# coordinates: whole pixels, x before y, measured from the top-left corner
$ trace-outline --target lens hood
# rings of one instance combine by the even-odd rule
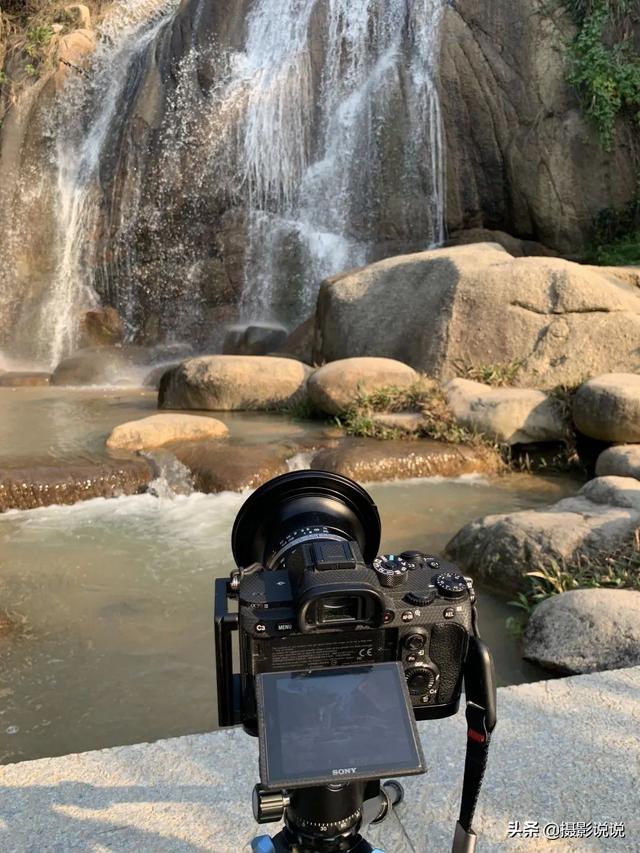
[[[325,471],[305,470],[282,475],[262,485],[245,502],[237,515],[232,532],[232,552],[237,565],[243,567],[256,563],[267,564],[281,542],[293,531],[315,526],[325,526],[347,539],[356,541],[366,562],[372,562],[379,551],[381,528],[378,510],[370,495],[359,485],[346,477]]]

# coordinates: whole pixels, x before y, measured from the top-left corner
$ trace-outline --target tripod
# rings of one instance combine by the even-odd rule
[[[403,788],[398,782],[391,780],[382,785],[378,781],[362,782],[296,789],[286,796],[283,792],[268,792],[258,785],[254,791],[253,806],[255,819],[260,823],[279,821],[284,816],[285,826],[274,838],[264,835],[254,839],[251,846],[253,853],[384,853],[371,845],[359,832],[368,824],[382,822],[393,808],[402,801],[404,794]]]

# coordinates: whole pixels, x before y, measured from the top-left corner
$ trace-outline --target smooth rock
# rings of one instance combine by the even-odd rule
[[[47,372],[33,372],[9,371],[0,374],[0,387],[35,387],[46,386],[50,384],[51,374]]]
[[[323,413],[334,415],[345,411],[353,405],[360,394],[370,394],[390,387],[404,389],[414,384],[420,378],[414,369],[401,362],[385,358],[364,357],[344,359],[327,364],[317,369],[308,380],[308,391],[309,397],[314,406]]]
[[[460,564],[464,571],[481,580],[495,584],[502,589],[513,591],[529,589],[527,573],[550,561],[572,563],[580,554],[596,557],[607,555],[632,538],[640,524],[640,481],[631,478],[617,477],[599,477],[587,483],[577,495],[539,509],[487,516],[464,526],[447,545],[447,554]]]
[[[162,413],[122,424],[114,428],[107,440],[106,444],[109,449],[135,451],[160,447],[173,442],[183,441],[196,441],[210,439],[222,439],[227,437],[229,433],[227,426],[217,419],[207,417],[184,414]]]
[[[470,228],[452,233],[444,244],[445,247],[483,243],[495,243],[501,246],[513,257],[540,256],[555,257],[559,253],[537,242],[518,238],[503,231],[484,228]]]
[[[225,336],[223,347],[223,353],[227,355],[265,355],[273,351],[278,351],[288,338],[288,329],[276,324],[255,323],[245,326],[237,326],[229,328]]]
[[[580,674],[640,665],[640,592],[630,590],[597,588],[574,590],[556,595],[540,603],[534,610],[529,620],[524,637],[523,656],[547,668],[565,674]]]
[[[553,442],[561,441],[566,436],[566,428],[559,403],[539,390],[520,388],[497,388],[466,379],[454,379],[449,382],[445,389],[449,405],[457,420],[470,430],[474,430],[508,445]]]
[[[94,463],[82,461],[77,463],[61,463],[57,467],[51,464],[0,468],[0,513],[12,509],[29,509],[57,504],[70,504],[97,497],[111,497],[143,493],[155,475],[155,470],[150,462],[142,458],[106,460]]]
[[[125,334],[124,321],[116,309],[110,306],[89,310],[83,315],[80,325],[80,347],[84,348],[96,346],[105,346],[118,344],[123,341]]]
[[[68,77],[72,74],[81,75],[96,49],[97,40],[95,30],[85,27],[73,31],[65,35],[60,36],[58,41],[57,52],[58,67],[53,78],[56,90],[62,89]]]
[[[574,385],[591,376],[616,370],[640,370],[640,290],[588,268],[559,258],[513,258],[498,245],[476,244],[390,258],[322,282],[316,315],[314,359],[318,364],[356,356],[382,356],[399,360],[428,375],[444,381],[457,377],[460,367],[524,362],[516,381],[520,387],[551,388],[560,384]]]
[[[573,416],[576,427],[584,434],[595,439],[614,442],[640,442],[640,375],[635,373],[611,373],[594,377],[583,384],[576,393],[573,399]]]
[[[375,413],[371,415],[372,422],[386,429],[393,430],[411,435],[419,433],[425,424],[425,420],[419,412],[398,412],[396,413]]]
[[[184,358],[188,353],[188,347],[181,346],[153,347],[143,347],[131,345],[99,346],[80,350],[62,361],[55,369],[51,379],[53,385],[142,385],[146,376],[160,363],[174,362],[180,358]]]
[[[602,452],[598,457],[596,464],[596,476],[606,476],[633,477],[640,480],[640,444],[634,444],[632,445],[620,445],[611,447]]]
[[[176,447],[173,452],[180,462],[186,466],[193,476],[193,483],[196,490],[205,493],[216,493],[226,491],[241,491],[255,488],[276,476],[285,473],[289,470],[286,461],[294,452],[289,446],[267,445],[237,445],[227,444],[223,446],[214,442],[200,442]]]
[[[80,28],[91,29],[91,14],[89,8],[84,4],[70,4],[64,8],[65,15],[71,20]]]
[[[408,442],[401,440],[381,440],[365,438],[344,438],[336,447],[321,450],[312,459],[310,468],[334,472],[362,482],[381,481],[436,476],[456,476],[467,473],[494,473],[501,470],[502,464],[498,456],[488,449],[446,444],[427,439]]]
[[[228,410],[266,410],[283,408],[306,397],[306,384],[311,368],[294,359],[259,356],[243,356],[213,355],[190,359],[164,374],[159,387],[159,407],[173,409]]]

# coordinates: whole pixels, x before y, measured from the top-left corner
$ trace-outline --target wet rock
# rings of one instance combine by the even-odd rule
[[[84,4],[70,4],[64,8],[65,16],[79,28],[90,29],[91,27],[91,14],[89,8]]]
[[[632,538],[640,523],[640,482],[636,479],[610,476],[596,478],[585,485],[576,496],[563,499],[557,503],[540,509],[488,516],[465,525],[447,545],[447,552],[464,570],[480,580],[492,583],[506,590],[526,590],[529,585],[527,573],[550,561],[571,563],[581,555],[595,558],[610,554]]]
[[[124,321],[118,312],[111,306],[87,311],[82,318],[80,326],[80,348],[99,346],[115,345],[123,341],[125,333]]]
[[[640,444],[634,444],[632,445],[620,445],[608,448],[598,456],[596,464],[596,472],[597,476],[607,476],[632,477],[640,480]]]
[[[584,434],[596,440],[629,443],[640,442],[640,375],[632,373],[612,373],[595,377],[584,383],[578,390],[573,399],[573,416],[576,427]]]
[[[182,414],[162,413],[119,425],[111,433],[107,440],[106,444],[109,449],[135,451],[157,448],[173,442],[206,440],[227,438],[229,431],[227,426],[217,419],[201,416]]]
[[[174,362],[188,354],[188,347],[141,347],[130,345],[93,347],[80,350],[62,361],[56,368],[51,379],[51,384],[60,386],[93,385],[142,385],[145,377],[160,363],[164,363],[165,369],[168,362]]]
[[[296,327],[287,338],[283,345],[279,347],[278,353],[296,358],[301,361],[307,364],[313,364],[313,344],[315,321],[315,317],[312,316]]]
[[[594,270],[559,258],[514,258],[495,244],[475,244],[391,258],[322,282],[316,316],[314,360],[319,363],[357,356],[381,356],[396,359],[442,381],[457,377],[461,364],[471,366],[523,362],[517,385],[545,389],[561,384],[575,385],[588,377],[615,370],[640,371],[640,290]]]
[[[354,404],[359,394],[369,394],[391,387],[405,389],[414,384],[420,378],[414,369],[394,359],[366,357],[343,359],[325,365],[317,369],[310,377],[307,384],[309,397],[315,408],[324,413],[334,415],[346,411]]]
[[[0,387],[31,387],[46,386],[50,384],[51,374],[46,372],[27,372],[9,371],[0,374]]]
[[[640,665],[640,591],[604,589],[573,590],[551,597],[538,605],[531,615],[524,637],[523,656],[547,668],[563,674],[578,674]]]
[[[258,356],[240,356],[218,355],[189,359],[163,375],[159,390],[159,407],[167,409],[226,410],[269,410],[283,408],[299,401],[306,396],[306,384],[311,368],[293,359]]]
[[[510,445],[560,441],[565,437],[566,429],[559,402],[534,389],[514,388],[496,388],[466,379],[454,379],[447,384],[446,389],[448,403],[457,420],[470,430],[474,430],[503,443]]]
[[[312,459],[311,467],[344,475],[358,481],[366,482],[436,476],[455,476],[467,473],[496,473],[503,466],[497,455],[488,449],[449,445],[431,440],[416,440],[409,443],[402,440],[381,441],[367,438],[344,438],[337,447],[320,450]]]
[[[282,326],[274,324],[256,324],[245,326],[238,326],[228,329],[223,346],[223,353],[229,355],[264,355],[277,350],[284,344],[288,336],[287,330]]]
[[[200,442],[176,447],[173,451],[177,459],[189,469],[193,477],[194,489],[207,493],[216,493],[224,491],[240,491],[251,488],[255,488],[272,478],[289,470],[286,461],[293,453],[292,448],[287,446],[259,445],[221,445],[215,442]]]
[[[86,462],[37,465],[20,467],[0,468],[0,513],[14,508],[23,510],[58,504],[70,504],[97,497],[112,497],[142,493],[155,475],[153,466],[144,458],[121,460],[116,459],[93,463]]]

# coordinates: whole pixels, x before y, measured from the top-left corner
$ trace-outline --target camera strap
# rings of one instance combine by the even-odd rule
[[[460,814],[454,838],[453,853],[473,853],[476,847],[477,837],[472,827],[473,819],[483,780],[487,763],[491,735],[496,723],[496,694],[495,677],[491,655],[485,644],[477,637],[471,636],[464,673],[466,701],[467,743]]]

